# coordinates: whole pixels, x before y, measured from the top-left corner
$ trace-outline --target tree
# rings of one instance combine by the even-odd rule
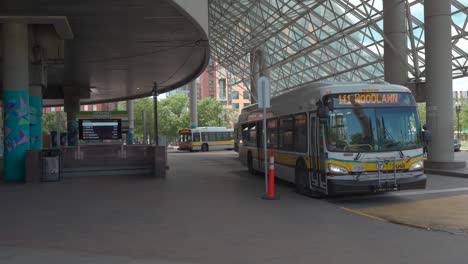
[[[147,97],[134,100],[134,137],[138,140],[142,140],[144,135],[143,113],[146,113],[146,129],[147,133],[153,137],[153,129],[154,125],[153,114],[153,102],[151,97]]]
[[[417,108],[419,116],[421,127],[425,124],[426,124],[426,103],[417,103]]]
[[[57,112],[50,112],[42,115],[42,129],[43,133],[50,134],[51,131],[56,131],[56,114]],[[66,131],[66,116],[65,112],[59,112],[60,113],[61,125],[61,131]]]
[[[174,142],[178,135],[178,130],[189,128],[190,123],[189,119],[188,100],[188,95],[180,93],[171,96],[158,102],[158,131],[160,136],[166,136],[169,142]]]
[[[239,115],[240,115],[240,111],[237,109],[228,108],[224,108],[223,110],[225,119],[227,126],[232,128],[238,121]]]
[[[225,119],[223,108],[220,102],[212,98],[205,98],[198,101],[198,126],[226,126],[226,117]]]

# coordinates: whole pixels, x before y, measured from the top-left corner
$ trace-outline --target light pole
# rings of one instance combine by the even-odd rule
[[[455,108],[457,115],[457,138],[460,139],[460,118],[461,104],[457,101],[455,104]]]

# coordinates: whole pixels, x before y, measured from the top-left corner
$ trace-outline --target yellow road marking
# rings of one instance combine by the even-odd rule
[[[359,215],[363,216],[376,220],[385,222],[389,222],[387,220],[382,218],[365,213],[360,211],[349,208],[344,207],[340,207],[340,209],[353,213]]]

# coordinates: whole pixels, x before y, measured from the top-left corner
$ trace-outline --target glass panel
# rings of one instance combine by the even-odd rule
[[[293,117],[286,117],[280,119],[279,134],[279,149],[286,150],[293,150],[294,147],[293,142]]]
[[[200,142],[200,133],[193,133],[193,142]]]
[[[421,133],[416,108],[366,108],[338,109],[330,111],[328,121],[327,146],[330,151],[359,152],[366,152],[389,151],[412,149],[421,148]]]
[[[303,152],[301,153],[307,152],[307,117],[305,114],[295,115],[294,132],[294,151],[299,152]]]

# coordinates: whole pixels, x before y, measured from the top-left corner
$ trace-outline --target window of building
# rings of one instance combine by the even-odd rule
[[[239,109],[239,103],[233,103],[232,106],[233,109]]]
[[[244,91],[243,94],[243,98],[246,99],[250,99],[250,92],[248,91]]]
[[[49,111],[53,112],[57,111],[55,109],[55,107],[51,107],[50,109],[52,109]]]
[[[84,111],[89,111],[89,106],[88,105],[84,105]]]
[[[93,111],[97,111],[97,105],[93,105],[92,108]]]
[[[244,107],[246,107],[250,105],[250,103],[244,103]]]
[[[232,94],[233,99],[239,99],[239,92],[237,91],[233,91]]]
[[[226,98],[226,79],[224,78],[218,80],[219,94],[219,99],[221,100],[225,100]]]

